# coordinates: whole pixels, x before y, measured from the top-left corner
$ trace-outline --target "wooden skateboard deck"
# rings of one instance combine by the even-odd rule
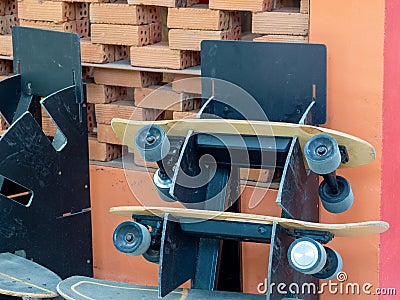
[[[321,231],[325,231],[333,233],[335,236],[344,237],[363,236],[382,233],[389,229],[389,223],[382,221],[373,221],[353,223],[337,224],[330,224],[316,223],[290,219],[268,216],[248,214],[241,213],[223,212],[178,208],[156,207],[128,206],[123,206],[119,207],[113,207],[110,209],[110,213],[121,216],[133,217],[131,215],[157,215],[162,217],[166,212],[177,218],[190,218],[202,220],[211,219],[225,221],[233,221],[271,225],[275,222],[279,223],[283,227],[287,229],[295,229]]]
[[[0,294],[18,297],[43,298],[53,298],[58,296],[56,289],[57,284],[61,281],[61,278],[57,275],[44,267],[29,260],[10,253],[0,253]]]
[[[101,280],[97,279],[79,276],[73,276],[59,283],[57,289],[61,296],[68,300],[104,300],[108,299],[129,300],[137,299],[150,300],[158,299],[158,291],[157,287],[142,286],[125,283]],[[169,300],[190,300],[209,299],[224,300],[228,299],[233,300],[252,300],[265,299],[265,295],[254,295],[238,293],[211,291],[188,289],[177,289],[162,299]]]
[[[327,134],[335,138],[338,144],[346,147],[349,158],[348,163],[339,165],[339,168],[346,168],[360,166],[368,163],[374,160],[376,156],[373,146],[367,142],[361,139],[351,135],[337,131],[320,127],[289,123],[240,120],[216,119],[190,119],[174,120],[152,121],[136,121],[114,118],[111,123],[113,129],[118,138],[127,146],[134,147],[134,139],[136,132],[144,126],[152,124],[158,125],[162,127],[168,135],[175,136],[186,136],[189,130],[196,132],[230,134],[255,135],[263,136],[298,137],[302,150],[307,141],[316,134]]]

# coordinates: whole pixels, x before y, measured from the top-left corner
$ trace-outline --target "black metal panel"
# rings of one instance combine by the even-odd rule
[[[0,106],[0,112],[8,123],[11,124],[14,118],[15,112],[16,111],[21,94],[21,75],[15,75],[0,81],[0,93],[1,97]]]
[[[14,73],[21,75],[23,92],[28,95],[47,96],[55,92],[68,86],[76,85],[76,100],[79,104],[84,102],[84,96],[81,81],[82,83],[80,52],[79,35],[70,33],[52,31],[23,27],[13,27],[12,33],[13,39]]]
[[[183,233],[179,224],[172,219],[167,212],[164,217],[160,255],[159,272],[158,287],[159,297],[163,297],[167,295],[189,279],[193,279],[195,274],[195,267],[198,243],[199,239]]]
[[[303,154],[298,141],[297,137],[295,137],[292,142],[282,176],[279,188],[276,203],[282,208],[283,216],[300,220],[315,222],[319,222],[319,207],[318,184],[319,180],[317,175],[311,171],[306,171],[303,159]]]
[[[197,289],[210,290],[214,290],[216,282],[218,262],[220,258],[219,255],[219,251],[221,244],[219,240],[210,239],[206,238],[201,238],[199,242],[197,261],[195,266],[196,268],[195,276],[193,281],[191,287]]]
[[[220,250],[220,255],[219,266],[217,276],[217,290],[237,292],[243,292],[242,269],[242,250],[240,242],[232,240],[223,240],[221,249]],[[225,210],[231,212],[240,212],[240,179],[239,168],[232,168],[227,188],[227,198],[225,204]]]
[[[318,300],[319,298],[318,291],[319,283],[318,279],[310,275],[307,275],[296,271],[290,267],[287,257],[288,248],[294,240],[294,238],[287,235],[285,229],[275,222],[274,222],[273,226],[268,268],[267,289],[267,300],[280,300],[285,297],[293,296],[299,299],[308,300]],[[283,294],[278,291],[278,285],[281,284],[281,289],[289,294]],[[296,292],[296,286],[300,287],[300,293],[297,293],[290,295],[292,291]],[[313,293],[313,287],[316,287],[316,293]],[[303,294],[302,290],[303,286],[305,289]],[[290,288],[291,284],[296,284]],[[310,292],[307,290],[311,286]]]
[[[220,240],[205,238],[201,238],[200,241],[198,251],[198,256],[196,264],[196,272],[194,280],[192,284],[192,288],[210,290],[214,290],[217,279],[217,270],[220,259],[220,249],[222,245]],[[229,178],[231,173],[229,168],[225,167],[218,167],[215,174],[207,186],[207,192],[204,199],[208,199],[205,203],[201,203],[206,210],[224,211],[226,209],[227,203],[231,202],[229,195]]]
[[[22,93],[20,98],[18,104],[13,120],[13,122],[20,117],[27,111],[29,111],[30,106],[31,106],[34,95],[29,95]]]
[[[79,119],[79,114],[80,106],[76,105],[74,87],[69,87],[44,99],[42,104],[53,120],[59,129],[59,134],[65,143],[62,147],[56,147],[59,159],[59,171],[63,175],[59,178],[66,178],[58,182],[59,188],[71,194],[82,195],[80,200],[71,201],[70,197],[65,197],[61,206],[64,212],[78,212],[86,208],[90,207],[89,186],[89,167],[87,139],[87,129],[86,106],[82,107],[83,117],[81,122]],[[65,99],[73,99],[67,101]],[[52,146],[56,146],[54,142]]]
[[[219,165],[237,166],[247,168],[271,168],[278,167],[283,168],[292,138],[277,137],[247,136],[220,134],[214,134],[198,133],[196,136],[196,145],[200,155],[211,154]]]
[[[215,288],[232,291],[237,291],[241,289],[241,252],[240,243],[236,241],[223,241],[207,238],[201,238],[199,246],[195,280],[193,282],[192,287],[195,288],[212,290]],[[239,168],[219,167],[207,187],[207,196],[208,201],[205,202],[204,209],[208,210],[223,211],[227,210],[238,211],[238,204],[240,200]],[[225,254],[222,257],[221,253]]]
[[[30,113],[26,112],[16,120],[0,139],[0,172],[3,183],[1,188],[0,209],[3,213],[0,216],[0,252],[21,250],[25,250],[28,258],[52,270],[64,278],[78,273],[92,276],[91,229],[91,221],[90,212],[86,210],[90,207],[88,167],[88,156],[86,122],[80,123],[78,119],[74,86],[64,89],[42,101],[65,137],[66,145],[56,149],[45,135]],[[11,182],[22,190],[27,190],[32,199],[25,197],[21,200],[9,194],[12,189],[6,187],[5,182]],[[86,110],[84,115],[86,119]]]
[[[196,145],[195,144],[195,135],[190,130],[182,147],[173,178],[173,186],[172,188],[174,197],[180,202],[190,205],[195,205],[199,204],[202,205],[206,198],[206,194],[207,184],[209,181],[207,169],[203,168],[203,170],[200,169],[199,158]]]
[[[230,119],[238,119],[244,116],[248,119],[266,120],[252,104],[247,101],[240,101],[248,98],[246,91],[258,102],[270,121],[276,121],[298,123],[301,117],[313,99],[313,85],[316,89],[316,107],[314,121],[318,124],[326,123],[326,45],[291,43],[277,43],[238,41],[203,41],[201,46],[202,76],[219,79],[212,83],[210,79],[206,78],[202,81],[203,91],[203,98],[208,99],[212,94],[216,100],[224,100],[227,104],[215,102],[210,104],[215,106],[209,111],[220,117]],[[246,90],[242,92],[231,88],[230,82]]]

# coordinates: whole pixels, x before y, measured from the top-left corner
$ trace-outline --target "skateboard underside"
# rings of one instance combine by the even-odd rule
[[[156,207],[127,206],[125,207],[114,207],[110,209],[110,213],[118,215],[131,217],[133,215],[156,215],[162,217],[165,213],[169,213],[173,216],[179,218],[189,218],[203,220],[210,219],[222,221],[236,221],[265,224],[269,225],[277,221],[282,227],[289,229],[299,229],[306,230],[327,231],[332,233],[336,236],[348,237],[355,236],[361,236],[375,234],[384,232],[389,228],[389,224],[383,221],[375,221],[341,224],[326,224],[301,221],[276,217],[238,213],[208,211],[200,210],[176,208]]]
[[[307,125],[273,122],[238,120],[212,119],[196,119],[173,121],[168,120],[160,121],[133,121],[116,118],[112,120],[112,126],[115,133],[120,140],[126,145],[131,147],[135,147],[133,136],[144,126],[152,124],[161,126],[169,136],[186,136],[189,130],[208,133],[252,135],[263,136],[291,137],[298,136],[302,149],[309,138],[317,134],[327,134],[335,138],[338,144],[346,147],[349,158],[347,164],[341,164],[338,168],[347,168],[359,166],[366,164],[374,160],[376,155],[373,146],[365,141],[356,137],[337,131],[324,128]]]

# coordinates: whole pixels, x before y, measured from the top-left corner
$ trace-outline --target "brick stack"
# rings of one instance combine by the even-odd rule
[[[0,55],[8,56],[12,56],[12,45],[11,30],[12,26],[18,25],[19,20],[18,19],[18,6],[16,0],[0,0]]]
[[[232,12],[221,10],[210,9],[207,5],[199,5],[189,8],[170,8],[168,11],[168,18],[169,38],[170,48],[174,49],[200,51],[201,41],[206,40],[237,40],[241,39],[241,18],[239,12]]]
[[[67,2],[49,1],[27,0],[18,1],[18,12],[19,22],[21,26],[33,27],[35,28],[60,31],[69,32],[74,32],[78,34],[82,37],[89,37],[89,31],[88,4],[81,2]]]
[[[160,11],[159,7],[134,5],[123,3],[91,3],[90,8],[91,36],[91,45],[85,40],[86,47],[90,46],[93,50],[89,52],[82,49],[82,60],[88,62],[101,63],[111,61],[116,61],[129,58],[129,51],[130,47],[139,47],[156,43],[161,41],[161,32]],[[100,60],[90,60],[93,55],[92,53],[99,53]],[[103,56],[103,61],[100,61]]]
[[[90,136],[91,159],[106,161],[122,155],[121,143],[113,134],[110,123],[113,116],[138,120],[175,119],[195,116],[200,106],[201,82],[192,72],[178,71],[200,64],[200,46],[202,40],[240,40],[299,42],[308,42],[309,0],[209,0],[209,4],[198,4],[200,0],[116,0],[89,0],[82,2],[71,0],[56,1],[44,0],[0,0],[0,55],[11,56],[12,52],[10,29],[15,24],[40,28],[74,32],[81,36],[81,52],[82,62],[91,65],[83,68],[83,77],[87,83],[88,119]],[[47,135],[55,134],[55,126],[49,117],[44,114],[43,125]],[[0,76],[11,75],[10,61],[0,61]]]
[[[252,18],[252,33],[262,34],[262,36],[254,39],[257,41],[286,42],[308,42],[309,24],[309,0],[292,1],[290,0],[282,0],[277,2],[276,6],[272,11],[260,12],[254,12]]]
[[[166,36],[163,43],[159,43],[140,48],[135,47],[131,47],[130,54],[131,65],[142,67],[158,68],[179,69],[184,69],[188,67],[194,66],[199,64],[199,59],[200,57],[198,52],[186,51],[191,49],[172,49],[168,42],[168,36]],[[163,1],[157,0],[129,0],[130,3],[136,4],[140,3],[150,5],[159,5],[158,9],[163,10],[164,21],[166,20],[167,8],[172,8],[186,6],[190,6],[196,3],[198,1],[176,0]],[[162,23],[159,23],[161,30]],[[164,24],[164,29],[166,29],[166,24]],[[160,42],[161,38],[157,41]]]

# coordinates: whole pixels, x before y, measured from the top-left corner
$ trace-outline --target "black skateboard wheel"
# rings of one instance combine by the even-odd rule
[[[311,238],[304,237],[296,240],[291,244],[288,250],[288,261],[292,268],[297,271],[306,274],[314,274],[320,272],[325,265],[327,257],[326,251],[322,245]]]
[[[170,143],[166,134],[163,128],[157,125],[148,125],[143,127],[136,133],[135,140],[135,144],[140,154],[146,161],[150,162],[154,162],[162,160],[168,153],[170,149]]]
[[[325,265],[323,269],[319,272],[315,274],[313,274],[313,276],[319,279],[327,280],[331,280],[337,277],[337,276],[342,270],[343,266],[343,262],[341,257],[339,253],[332,249],[327,247],[324,247],[327,254],[327,260]]]
[[[151,241],[151,235],[148,229],[143,225],[136,222],[130,221],[126,221],[119,224],[114,231],[113,236],[113,241],[114,245],[119,251],[129,255],[136,256],[142,255],[149,249]]]
[[[308,164],[310,168],[313,172],[321,175],[328,174],[336,170],[339,166],[341,162],[341,156],[337,142],[334,138],[329,135],[325,134],[320,134],[314,136],[308,140],[304,147],[304,154]]]
[[[354,200],[354,196],[349,182],[344,177],[338,176],[336,178],[338,186],[338,190],[339,190],[337,194],[332,193],[331,189],[325,180],[321,182],[318,190],[319,196],[324,207],[328,212],[333,213],[341,213],[348,210],[352,205]]]
[[[160,175],[160,169],[157,169],[153,176],[153,184],[154,184],[159,195],[161,199],[167,202],[174,202],[177,200],[172,196],[171,196],[169,192],[172,185],[172,181],[169,177],[161,176]]]
[[[143,256],[147,261],[158,264],[160,259],[160,250],[158,249],[151,249],[151,247],[148,251],[143,254]]]

